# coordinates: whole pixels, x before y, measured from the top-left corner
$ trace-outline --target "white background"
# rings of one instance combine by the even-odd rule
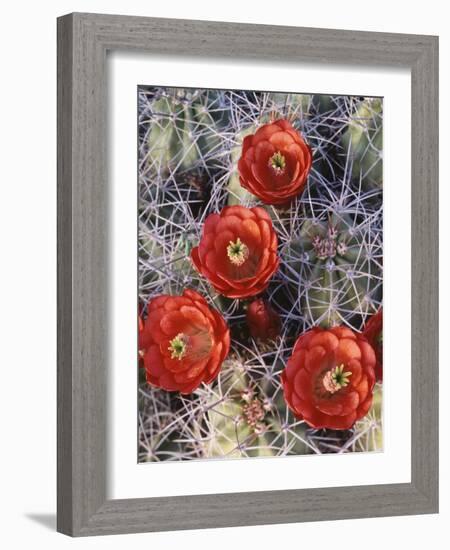
[[[9,3],[2,7],[0,112],[1,164],[0,234],[1,238],[0,302],[1,312],[1,457],[0,474],[2,526],[0,540],[5,548],[44,547],[48,549],[69,547],[134,548],[149,546],[153,549],[227,548],[248,546],[271,549],[283,543],[298,547],[335,548],[363,545],[365,549],[393,547],[400,544],[410,548],[443,547],[448,537],[448,522],[450,518],[449,463],[449,402],[445,390],[450,384],[447,354],[441,353],[441,514],[437,516],[354,520],[339,524],[333,522],[140,535],[72,540],[54,533],[56,445],[55,432],[56,257],[55,253],[56,217],[56,73],[55,54],[56,39],[55,16],[72,11],[90,11],[140,15],[283,24],[362,30],[439,34],[441,55],[441,143],[441,241],[448,250],[449,215],[443,210],[450,199],[446,162],[450,145],[448,99],[450,95],[450,34],[445,4],[437,0],[404,3],[380,0],[371,2],[322,0],[318,3],[292,2],[281,5],[271,1],[246,2],[229,0],[225,2],[176,1],[165,2],[123,1],[60,1]],[[449,260],[442,256],[441,281],[448,280]],[[448,338],[448,315],[442,315],[442,342]],[[442,312],[450,308],[448,293],[442,284]],[[400,214],[397,231],[402,231],[402,219]]]

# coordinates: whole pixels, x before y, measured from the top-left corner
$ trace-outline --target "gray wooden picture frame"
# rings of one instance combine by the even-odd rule
[[[75,536],[267,524],[432,513],[438,512],[438,37],[379,33],[75,13],[58,18],[58,481],[57,530]],[[132,50],[156,54],[249,58],[279,61],[374,65],[410,68],[412,77],[412,370],[412,476],[411,483],[119,500],[107,500],[106,443],[106,387],[108,375],[108,261],[108,189],[106,149],[106,55],[109,50]]]

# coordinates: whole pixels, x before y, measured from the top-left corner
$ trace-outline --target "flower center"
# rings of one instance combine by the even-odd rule
[[[340,366],[336,366],[335,368],[328,371],[325,375],[323,379],[323,385],[327,391],[333,394],[342,388],[347,386],[349,383],[349,379],[353,372],[348,371],[344,372],[344,366],[342,363]]]
[[[269,160],[269,165],[275,172],[278,175],[283,173],[285,169],[286,165],[286,160],[284,156],[282,155],[280,151],[274,153],[272,157]]]
[[[187,337],[183,333],[179,333],[176,337],[171,340],[168,349],[171,353],[171,358],[181,360],[185,356],[187,348]]]
[[[249,254],[249,250],[247,246],[241,241],[239,237],[238,237],[235,242],[230,241],[227,249],[227,255],[232,264],[237,266],[241,266],[247,259]]]

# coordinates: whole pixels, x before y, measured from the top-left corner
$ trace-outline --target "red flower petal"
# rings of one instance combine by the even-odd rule
[[[312,160],[311,150],[300,135],[287,120],[279,120],[264,126],[257,130],[250,141],[250,136],[245,138],[242,150],[242,155],[238,163],[238,169],[242,186],[268,204],[284,204],[303,191],[307,177],[311,168]],[[276,172],[270,167],[270,159],[276,151],[285,157],[285,165],[284,170]]]
[[[333,334],[329,331],[321,331],[312,335],[311,339],[310,339],[308,344],[309,350],[316,346],[321,346],[325,348],[328,352],[336,350],[339,344],[339,339]]]
[[[346,364],[350,361],[354,359],[360,360],[362,355],[361,350],[359,344],[355,340],[348,338],[341,338],[339,342],[338,346],[336,350],[336,363],[340,365],[341,363]]]
[[[270,278],[278,267],[279,261],[276,255],[277,239],[270,218],[266,212],[259,208],[250,209],[240,206],[224,207],[219,216],[219,221],[214,221],[212,232],[208,230],[209,224],[206,223],[199,246],[194,248],[191,253],[192,262],[199,272],[208,278],[217,291],[231,298],[239,298],[253,296],[263,291],[267,286]],[[245,256],[244,261],[240,263],[233,262],[229,255],[229,244],[241,242]]]
[[[148,310],[149,312],[157,309],[164,306],[165,302],[168,300],[169,296],[163,295],[164,296],[159,296],[151,300],[151,301],[148,305]]]
[[[246,208],[240,205],[233,205],[231,206],[227,206],[222,209],[221,215],[225,214],[228,216],[232,215],[237,216],[243,220],[248,219],[255,219],[256,216],[252,209]]]
[[[363,334],[367,339],[369,343],[372,347],[375,353],[376,359],[375,371],[377,380],[382,380],[383,374],[383,349],[382,342],[383,320],[383,312],[381,308],[377,313],[370,318],[366,324]]]
[[[217,375],[221,365],[228,353],[230,345],[229,331],[225,321],[219,312],[208,308],[206,300],[196,291],[186,290],[182,296],[162,296],[154,299],[149,305],[144,330],[150,334],[154,343],[144,353],[144,366],[148,383],[162,388],[168,391],[178,391],[188,393],[194,390],[203,382],[211,382]],[[172,339],[181,334],[186,337],[184,354],[179,357],[172,357],[171,345]]]
[[[165,336],[174,337],[180,333],[184,332],[187,328],[189,326],[183,314],[179,311],[173,311],[164,315],[159,322],[159,326],[161,330]]]
[[[328,350],[324,347],[320,345],[316,345],[308,350],[305,350],[304,368],[312,374],[312,373],[321,368],[323,362],[327,355]]]
[[[365,339],[358,334],[345,327],[338,327],[327,330],[315,328],[305,333],[298,338],[292,355],[281,377],[286,402],[297,418],[303,418],[311,427],[319,429],[326,428],[339,430],[350,429],[356,421],[367,413],[371,405],[374,380],[373,355]]]
[[[265,141],[269,139],[271,135],[280,131],[279,127],[275,124],[266,124],[257,130],[253,137],[252,145],[255,146],[262,141]]]
[[[253,141],[253,135],[248,135],[250,136],[246,136],[243,140],[242,146],[242,150],[243,154],[246,153],[251,146]]]

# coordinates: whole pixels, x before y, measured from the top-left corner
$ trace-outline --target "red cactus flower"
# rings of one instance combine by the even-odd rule
[[[153,299],[148,306],[148,316],[145,322],[141,341],[146,343],[144,354],[144,364],[147,382],[168,391],[179,391],[184,394],[192,393],[202,383],[208,383],[217,377],[222,363],[228,354],[230,343],[229,330],[225,321],[219,312],[209,307],[205,299],[194,290],[185,290],[182,296],[161,295]]]
[[[378,312],[370,318],[365,327],[363,334],[374,349],[376,356],[376,362],[375,373],[377,381],[382,381],[383,375],[383,317],[382,308],[380,308]]]
[[[248,307],[246,314],[246,318],[252,338],[266,340],[274,339],[279,335],[281,322],[279,315],[272,307],[261,298],[259,298],[251,302]]]
[[[142,368],[144,367],[144,359],[143,361],[145,349],[149,346],[149,341],[148,337],[144,331],[144,322],[142,319],[141,315],[138,315],[138,347],[139,367]]]
[[[243,142],[242,155],[238,163],[238,169],[242,186],[267,204],[284,204],[303,191],[312,163],[312,156],[310,148],[296,129],[286,120],[281,119],[263,126],[257,130],[255,134],[245,137]]]
[[[260,293],[268,286],[269,280],[279,266],[279,259],[277,255],[277,237],[272,225],[271,217],[260,207],[248,208],[237,205],[226,207],[218,214],[212,214],[207,217],[199,245],[191,250],[191,258],[197,270],[206,277],[219,293],[230,298],[242,298],[256,295]]]
[[[143,351],[149,347],[150,343],[149,334],[144,330],[145,326],[145,323],[142,317],[139,314],[138,319],[138,349],[143,352]]]
[[[345,327],[335,327],[327,330],[315,328],[305,333],[298,338],[292,354],[282,375],[282,382],[286,402],[297,418],[302,419],[312,427],[317,429],[328,428],[338,430],[350,429],[357,420],[365,416],[371,407],[375,380],[374,368],[376,363],[375,352],[364,337]]]

